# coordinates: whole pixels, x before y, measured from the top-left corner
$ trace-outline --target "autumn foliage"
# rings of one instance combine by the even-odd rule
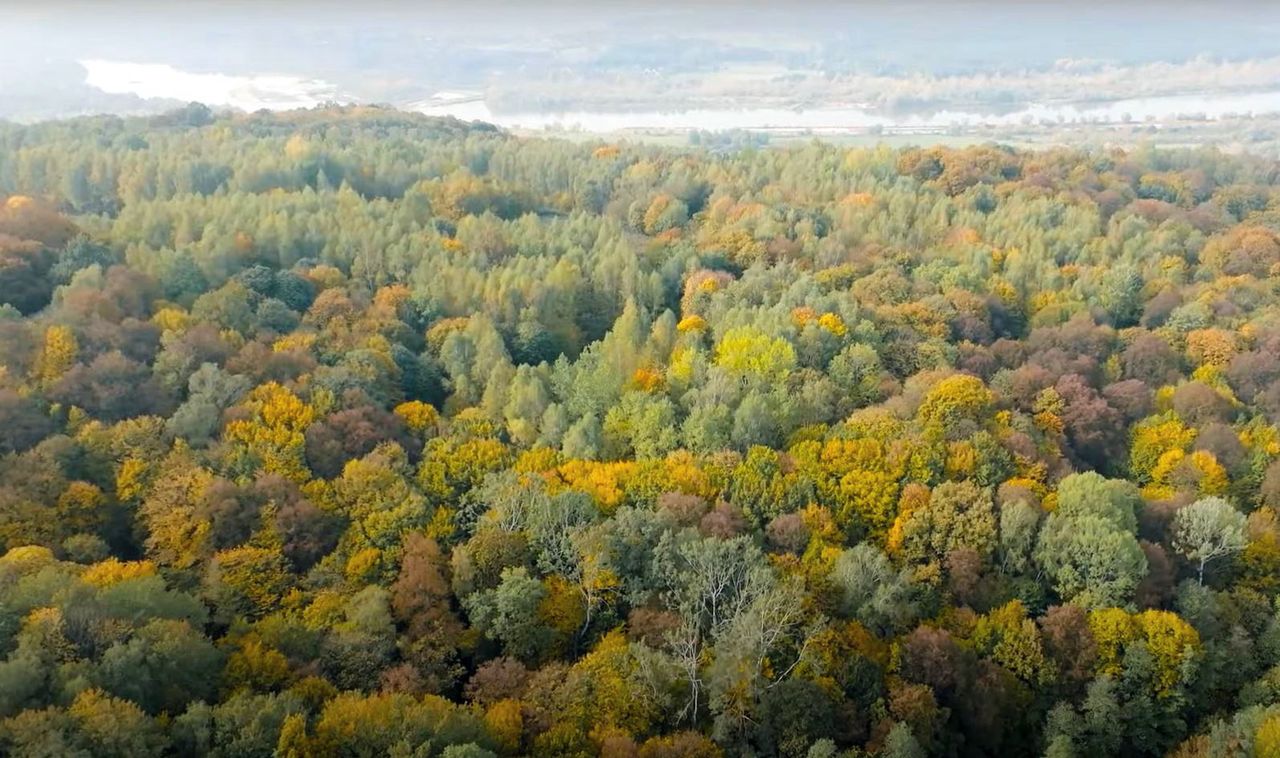
[[[1280,191],[1270,162],[1206,151],[839,148],[821,143],[740,153],[536,139],[374,108],[221,116],[203,128],[137,118],[0,127],[0,649],[0,755],[823,757],[827,756],[1276,755],[1280,729]]]

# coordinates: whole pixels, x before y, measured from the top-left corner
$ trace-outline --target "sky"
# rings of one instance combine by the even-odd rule
[[[1129,2],[899,2],[873,3],[591,2],[345,2],[284,0],[164,2],[55,0],[23,3],[0,1],[0,118],[30,119],[108,111],[147,111],[164,105],[136,93],[106,92],[86,81],[85,60],[170,67],[184,73],[229,76],[279,77],[322,82],[345,99],[403,105],[446,89],[485,91],[499,107],[526,92],[560,107],[581,96],[595,109],[623,90],[643,99],[616,107],[654,107],[671,97],[673,108],[687,107],[675,91],[714,82],[710,96],[743,99],[743,107],[768,106],[769,87],[724,85],[737,71],[766,69],[801,75],[937,78],[1007,76],[1098,65],[1131,66],[1198,60],[1235,62],[1280,59],[1280,3]],[[1209,70],[1187,86],[1228,89],[1238,86],[1231,70]]]

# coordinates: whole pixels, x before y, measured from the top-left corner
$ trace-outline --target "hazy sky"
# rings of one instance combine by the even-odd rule
[[[733,66],[764,65],[837,74],[853,72],[895,76],[946,76],[1044,69],[1064,59],[1133,64],[1205,57],[1231,61],[1280,57],[1280,3],[1134,2],[767,3],[697,2],[419,2],[296,0],[149,2],[0,0],[0,118],[129,108],[140,103],[107,97],[84,84],[85,71],[76,61],[94,59],[170,65],[185,71],[242,75],[276,74],[323,79],[363,98],[394,100],[449,87],[475,87],[558,75],[607,81],[618,72],[651,71],[656,76],[720,71]]]
[[[217,49],[191,50],[231,34],[276,42],[250,52],[269,59],[369,33],[456,35],[467,40],[568,38],[606,29],[610,41],[640,40],[652,36],[742,35],[745,41],[792,36],[797,44],[846,37],[879,48],[904,47],[904,56],[926,42],[941,56],[950,54],[998,63],[1003,59],[1104,56],[1121,59],[1196,55],[1247,56],[1280,52],[1280,4],[1264,2],[913,2],[857,3],[667,2],[606,0],[588,3],[553,2],[418,2],[310,0],[239,0],[167,2],[52,0],[48,2],[4,2],[0,34],[12,48],[2,53],[8,57],[52,49],[130,50],[140,54],[186,46],[188,53],[217,55]]]

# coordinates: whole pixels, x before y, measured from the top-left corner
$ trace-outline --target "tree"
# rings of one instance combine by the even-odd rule
[[[278,475],[262,475],[251,486],[252,496],[264,504],[259,512],[262,517],[273,517],[274,536],[278,537],[280,551],[296,573],[301,574],[330,552],[340,539],[343,522],[338,515],[319,507],[303,495],[294,483]]]
[[[94,417],[114,421],[146,414],[166,415],[170,407],[170,399],[155,380],[147,366],[130,359],[117,350],[97,356],[89,365],[79,363],[67,370],[50,390],[50,397],[60,402],[81,407]]]
[[[32,398],[22,396],[9,388],[0,388],[0,454],[23,452],[37,444],[53,431],[53,421]]]
[[[226,426],[225,438],[238,445],[245,464],[251,466],[260,465],[264,470],[297,481],[307,478],[305,462],[305,431],[315,419],[315,410],[290,390],[274,382],[257,386],[249,395],[245,404],[251,417],[233,421]]]
[[[1200,634],[1189,624],[1172,612],[1150,609],[1135,616],[1135,622],[1143,637],[1154,664],[1153,681],[1156,697],[1168,697],[1188,684],[1201,652]]]
[[[34,314],[47,305],[53,288],[46,277],[50,261],[50,255],[41,245],[33,241],[15,241],[10,238],[0,243],[0,305],[11,307],[24,314]]]
[[[1022,500],[1004,503],[1000,509],[1000,530],[999,562],[1004,569],[1013,573],[1024,573],[1031,566],[1031,559],[1040,524],[1042,513],[1039,508]]]
[[[1099,294],[1100,305],[1107,311],[1113,325],[1120,328],[1136,325],[1142,313],[1144,303],[1142,292],[1145,282],[1140,272],[1133,266],[1123,265],[1111,269],[1104,275]]]
[[[1212,560],[1243,551],[1248,544],[1245,530],[1246,517],[1220,496],[1201,499],[1179,510],[1174,516],[1172,544],[1175,549],[1190,561],[1197,565],[1197,577],[1199,584],[1203,584],[1206,567]]]
[[[282,742],[290,719],[302,717],[306,710],[306,705],[299,696],[293,693],[259,694],[239,693],[213,707],[198,702],[174,720],[173,727],[174,740],[179,750],[191,754],[236,755],[269,757],[274,755],[278,744]]]
[[[536,662],[550,642],[551,630],[541,623],[537,609],[548,592],[541,581],[529,576],[525,568],[508,568],[503,571],[499,585],[493,589],[480,591],[467,596],[463,602],[473,625],[491,638],[501,643],[507,654],[527,662]]]
[[[777,402],[755,390],[747,393],[733,415],[733,423],[730,433],[730,440],[739,450],[755,445],[779,446],[783,425]]]
[[[61,325],[52,325],[45,332],[44,341],[34,367],[35,377],[45,386],[51,385],[59,379],[71,368],[79,354],[79,343],[73,331],[68,327]]]
[[[1124,351],[1121,358],[1126,378],[1139,380],[1153,387],[1159,386],[1174,380],[1180,375],[1181,359],[1165,339],[1155,333],[1145,332],[1138,335]]]
[[[762,708],[767,706],[766,696],[783,683],[801,662],[809,641],[822,623],[810,621],[801,601],[803,594],[799,580],[771,581],[771,577],[758,573],[753,581],[758,587],[749,592],[749,601],[720,627],[712,629],[716,655],[706,672],[709,706],[716,716],[714,730],[723,742],[732,743],[749,735],[752,724],[760,720]],[[820,737],[822,727],[815,722],[814,726]]]
[[[679,442],[675,408],[669,399],[663,396],[654,396],[646,392],[629,392],[623,396],[620,403],[609,410],[605,417],[602,427],[605,457],[612,459],[632,457],[641,458],[660,458],[674,449]]]
[[[258,618],[275,610],[293,581],[283,555],[276,550],[244,546],[219,552],[212,557],[206,582],[206,593],[221,618],[227,622],[239,617]]]
[[[1039,628],[1027,615],[1026,609],[1020,601],[1013,600],[983,616],[975,626],[973,634],[974,644],[980,652],[1032,686],[1043,686],[1054,680],[1056,672],[1044,649]]]
[[[913,561],[939,563],[951,552],[965,548],[974,550],[985,560],[993,553],[997,543],[998,528],[991,492],[967,482],[947,482],[934,489],[926,505],[909,513],[902,524],[902,554]]]
[[[831,698],[819,685],[807,680],[792,678],[781,682],[766,693],[762,707],[762,719],[761,730],[767,735],[765,739],[774,745],[779,755],[806,756],[810,754],[810,746],[821,740],[828,740],[837,733],[837,715]]]
[[[1141,498],[1137,489],[1132,483],[1122,480],[1106,479],[1094,472],[1073,474],[1060,481],[1057,490],[1057,505],[1053,513],[1060,519],[1070,519],[1093,516],[1106,520],[1119,530],[1133,532],[1137,527],[1137,511],[1141,505]]]
[[[474,747],[464,748],[468,743],[489,744],[480,719],[436,696],[426,696],[420,699],[404,694],[376,694],[367,696],[356,692],[340,694],[326,701],[315,724],[313,742],[308,746],[311,753],[370,756],[392,754],[426,744],[447,745],[470,751],[470,755],[482,756]]]
[[[89,689],[78,694],[68,710],[87,748],[95,755],[128,758],[134,756],[159,754],[167,742],[158,725],[133,703],[109,696],[101,690]]]
[[[463,634],[464,626],[451,607],[449,567],[437,543],[426,535],[412,534],[405,540],[403,557],[397,578],[391,587],[391,607],[395,616],[404,626],[404,653],[422,674],[427,691],[440,692],[452,683],[461,672],[455,661],[457,639]]]
[[[185,439],[193,445],[199,447],[204,446],[216,435],[221,425],[223,412],[242,398],[253,384],[247,377],[232,375],[210,363],[204,363],[188,378],[188,399],[177,408],[165,424],[171,434]]]
[[[75,237],[61,250],[56,261],[49,270],[49,278],[58,284],[67,284],[79,270],[95,265],[105,269],[120,261],[114,252],[83,234]]]
[[[1082,687],[1087,680],[1093,676],[1097,657],[1097,649],[1088,622],[1088,614],[1078,605],[1057,605],[1051,607],[1038,621],[1045,650],[1056,666],[1059,682],[1075,688]]]
[[[716,365],[735,376],[775,383],[784,380],[795,365],[796,360],[794,348],[784,339],[770,336],[754,327],[738,327],[727,331],[716,346]]]
[[[395,440],[404,449],[415,449],[399,416],[376,407],[362,404],[332,414],[310,425],[305,432],[306,457],[309,467],[316,475],[331,479],[338,475],[347,461],[365,456],[383,441]]]
[[[1076,454],[1095,468],[1115,471],[1124,451],[1123,424],[1120,413],[1115,409],[1081,377],[1075,374],[1062,377],[1054,387],[1064,402],[1062,416],[1068,438]]]
[[[217,690],[222,655],[210,642],[183,621],[155,620],[142,627],[128,640],[115,643],[104,652],[100,661],[91,674],[92,679],[109,693],[136,703],[149,713],[181,713],[189,703],[198,700],[209,700]]]
[[[883,749],[881,753],[886,758],[924,758],[927,754],[906,723],[898,722],[890,730],[885,740]]]
[[[830,377],[844,393],[844,410],[849,411],[866,406],[881,399],[886,375],[883,368],[878,354],[870,346],[862,344],[851,344],[842,349],[830,362],[828,369]]]
[[[715,538],[691,539],[675,538],[667,534],[662,537],[656,552],[657,572],[666,589],[663,602],[681,618],[681,625],[667,634],[667,641],[679,665],[688,689],[688,698],[681,707],[680,719],[697,720],[702,705],[704,688],[703,651],[749,612],[753,602],[769,593],[774,583],[771,574],[762,564],[760,551],[744,536],[723,540]],[[774,636],[779,628],[769,624],[758,629]],[[765,600],[760,610],[783,610]],[[752,650],[746,646],[746,654],[767,655],[767,650]],[[753,638],[742,639],[743,645],[750,645]]]
[[[896,570],[882,552],[867,542],[842,552],[832,568],[831,580],[837,590],[841,613],[856,620],[879,634],[890,634],[903,631],[915,622],[918,612],[909,570]]]
[[[926,394],[918,410],[918,415],[923,423],[942,429],[950,429],[965,420],[975,421],[981,419],[989,408],[993,400],[992,393],[979,378],[965,374],[957,374],[941,380]]]
[[[1062,517],[1055,513],[1049,516],[1041,530],[1035,553],[1036,561],[1052,580],[1054,589],[1063,600],[1087,607],[1126,605],[1147,570],[1146,558],[1135,536],[1116,528],[1113,523],[1099,516]]]

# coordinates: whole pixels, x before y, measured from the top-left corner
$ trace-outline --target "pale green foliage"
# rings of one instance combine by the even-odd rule
[[[1197,566],[1199,579],[1203,582],[1204,573],[1209,561],[1243,551],[1248,544],[1245,516],[1227,501],[1218,497],[1207,497],[1199,500],[1179,510],[1173,518],[1173,547]]]
[[[1087,607],[1123,606],[1131,602],[1134,590],[1147,571],[1147,560],[1133,534],[1115,528],[1113,523],[1101,517],[1089,515],[1073,518],[1064,518],[1055,513],[1049,516],[1041,530],[1035,554],[1036,560],[1052,581],[1055,591],[1065,600]]]
[[[1031,564],[1031,555],[1034,548],[1042,515],[1039,509],[1019,499],[1000,508],[1000,541],[999,552],[1001,564],[1010,571],[1020,573],[1027,571]]]
[[[1057,491],[1057,505],[1054,512],[1057,517],[1071,519],[1083,516],[1096,516],[1112,523],[1119,530],[1133,532],[1137,526],[1136,512],[1141,506],[1141,498],[1135,484],[1122,480],[1107,479],[1094,472],[1069,475],[1059,483]]]
[[[843,614],[880,633],[891,633],[904,630],[914,622],[917,616],[915,590],[908,570],[897,570],[882,552],[874,546],[864,542],[841,553],[832,570],[831,579],[838,593],[840,609]]]

